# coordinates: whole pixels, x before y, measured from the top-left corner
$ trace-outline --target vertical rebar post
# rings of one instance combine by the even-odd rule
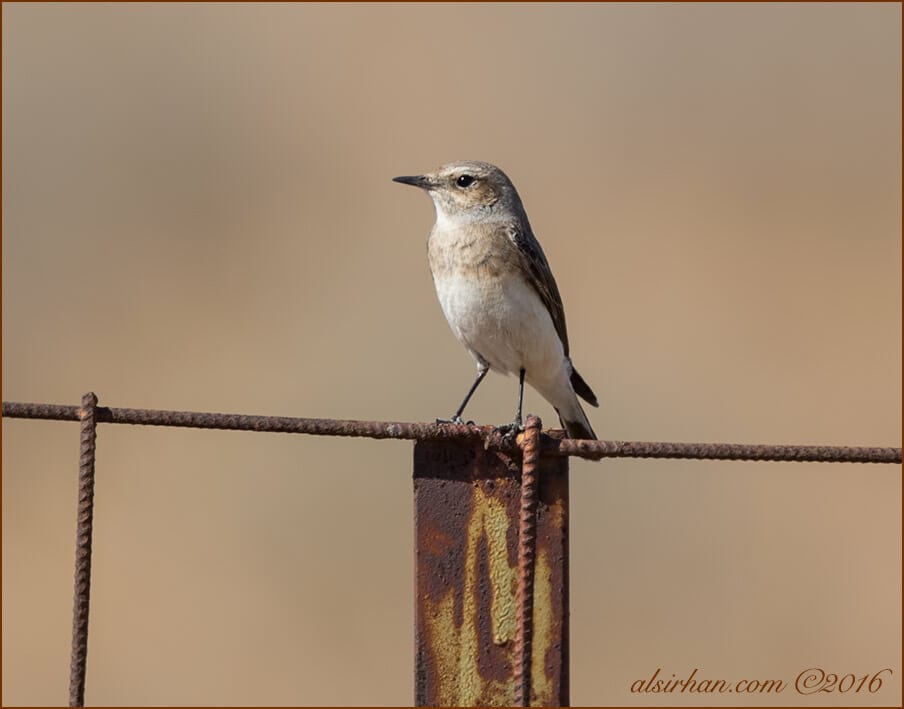
[[[80,445],[74,595],[73,620],[70,674],[69,705],[74,708],[84,706],[90,593],[95,473],[96,413],[98,400],[94,392],[84,394],[80,411]]]
[[[539,460],[540,436],[542,424],[538,417],[530,415],[527,419],[522,445],[522,460],[518,550],[518,571],[515,652],[514,681],[516,706],[525,707],[531,706],[531,675],[536,539],[537,523],[537,498],[538,484],[536,468]]]

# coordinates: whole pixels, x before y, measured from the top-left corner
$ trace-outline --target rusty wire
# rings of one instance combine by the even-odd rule
[[[373,438],[377,439],[482,441],[486,448],[517,454],[517,445],[492,426],[321,419],[140,409],[96,407],[96,421],[105,423],[166,426]],[[901,464],[902,448],[829,446],[599,441],[583,441],[564,439],[561,433],[547,431],[541,438],[541,455],[571,456],[594,460],[613,458],[718,459],[725,460],[809,462],[885,463]],[[80,419],[80,406],[3,402],[2,417],[76,421]]]
[[[87,393],[83,396],[81,410],[80,444],[74,594],[70,673],[69,704],[72,708],[84,706],[87,652],[92,550],[96,438],[96,413],[97,397],[92,393]]]
[[[518,577],[516,605],[516,628],[514,673],[515,687],[515,701],[517,706],[526,707],[531,706],[531,674],[533,631],[534,588],[538,493],[537,468],[540,456],[540,439],[542,424],[538,416],[528,415],[522,445],[522,474],[519,513],[518,562]]]

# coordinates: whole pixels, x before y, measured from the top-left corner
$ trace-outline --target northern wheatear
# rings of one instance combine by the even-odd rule
[[[462,412],[488,370],[519,375],[519,399],[513,428],[520,428],[524,380],[533,386],[555,409],[570,438],[597,439],[578,399],[578,395],[594,406],[599,406],[595,394],[574,368],[570,358],[564,311],[559,291],[542,248],[533,233],[519,195],[504,172],[491,164],[475,161],[452,162],[424,175],[395,177],[395,181],[425,189],[434,202],[437,218],[428,239],[428,260],[441,306],[454,334],[476,360],[478,376],[450,421],[460,423]]]

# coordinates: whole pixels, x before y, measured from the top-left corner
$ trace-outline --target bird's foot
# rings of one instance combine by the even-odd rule
[[[524,427],[521,421],[517,419],[511,423],[495,427],[494,431],[502,435],[503,439],[508,443],[515,443],[518,434],[524,431]]]
[[[457,415],[454,415],[448,419],[437,418],[436,421],[437,424],[471,425],[474,425],[474,422],[469,420],[468,422],[463,421],[461,417]]]

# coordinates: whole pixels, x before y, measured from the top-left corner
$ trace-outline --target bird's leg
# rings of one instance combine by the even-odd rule
[[[469,401],[479,385],[489,371],[489,365],[483,361],[478,364],[478,374],[475,380],[471,386],[460,406],[450,419],[437,419],[437,423],[445,423],[464,424],[461,416]]]
[[[525,369],[522,367],[519,374],[519,390],[517,412],[513,423],[516,428],[521,429],[522,427],[522,415],[523,393],[525,374]]]
[[[510,424],[498,427],[497,430],[504,433],[506,437],[514,435],[523,430],[522,413],[523,395],[523,391],[525,376],[525,369],[521,368],[519,374],[519,389],[517,410],[514,421]]]

